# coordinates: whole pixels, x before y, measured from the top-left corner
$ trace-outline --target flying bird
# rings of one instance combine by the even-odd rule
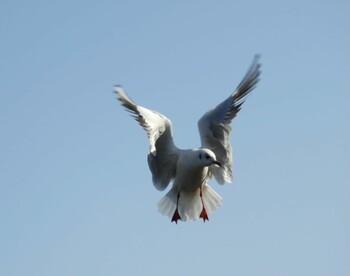
[[[219,184],[232,182],[232,148],[230,142],[231,122],[239,111],[247,96],[255,87],[259,80],[260,70],[259,56],[255,56],[253,61],[246,74],[236,89],[229,97],[214,108],[205,113],[198,121],[198,126],[201,142],[201,147],[193,149],[180,149],[174,144],[171,121],[163,115],[157,112],[138,105],[130,99],[121,86],[115,86],[115,92],[122,105],[127,109],[147,133],[150,145],[148,156],[148,163],[152,176],[153,183],[156,189],[161,191],[165,190],[172,180],[172,187],[164,197],[158,202],[158,211],[171,219],[171,222],[194,220],[201,218],[204,222],[209,219],[208,214],[221,207],[222,198],[207,183],[208,179],[214,177]]]

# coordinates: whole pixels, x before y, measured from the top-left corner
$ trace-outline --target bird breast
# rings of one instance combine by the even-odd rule
[[[174,180],[174,186],[178,187],[178,189],[188,191],[194,191],[206,183],[206,181],[208,174],[208,167],[205,167],[197,168],[181,166],[177,168],[177,172],[176,176]]]

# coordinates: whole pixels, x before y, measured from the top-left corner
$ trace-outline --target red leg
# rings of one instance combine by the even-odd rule
[[[176,209],[173,215],[171,222],[175,221],[176,225],[177,223],[178,222],[176,221],[181,220],[181,218],[178,212],[178,203],[180,195],[178,191],[177,197],[176,208]]]
[[[203,207],[199,217],[203,219],[204,223],[205,221],[206,220],[210,221],[209,220],[206,210],[204,206],[204,204],[202,196],[202,187],[200,187],[200,196],[202,204]]]

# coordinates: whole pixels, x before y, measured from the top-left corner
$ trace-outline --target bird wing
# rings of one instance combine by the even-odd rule
[[[176,165],[179,151],[173,142],[171,121],[163,115],[159,113],[137,105],[129,98],[121,86],[115,86],[115,92],[122,105],[127,109],[146,132],[150,143],[150,151],[148,155],[148,161],[149,167],[152,173],[152,178],[154,186],[159,190],[164,190],[175,176],[176,172]]]
[[[210,172],[220,184],[227,182],[232,182],[232,149],[229,137],[231,130],[231,122],[241,108],[241,107],[245,100],[247,95],[252,91],[259,80],[260,70],[260,63],[258,62],[259,56],[255,55],[253,62],[243,79],[234,92],[225,100],[214,108],[203,115],[198,122],[198,126],[202,145],[202,147],[208,148],[214,152],[218,161],[222,164],[222,167],[212,166],[210,168]]]

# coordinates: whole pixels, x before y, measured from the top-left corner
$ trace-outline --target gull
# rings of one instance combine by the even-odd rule
[[[208,185],[208,179],[214,177],[219,184],[232,183],[232,149],[230,141],[231,123],[239,111],[247,96],[255,87],[259,80],[260,70],[259,56],[256,55],[246,74],[236,89],[229,97],[214,108],[205,113],[198,121],[198,126],[201,143],[201,147],[193,149],[180,149],[174,144],[171,121],[160,113],[138,105],[127,95],[122,86],[118,85],[113,88],[120,102],[131,114],[146,132],[149,140],[150,146],[148,156],[148,165],[151,172],[154,186],[157,190],[164,191],[172,181],[172,187],[158,203],[158,211],[162,214],[169,217],[173,222],[202,219],[204,222],[209,219],[208,214],[221,207],[222,198]]]

